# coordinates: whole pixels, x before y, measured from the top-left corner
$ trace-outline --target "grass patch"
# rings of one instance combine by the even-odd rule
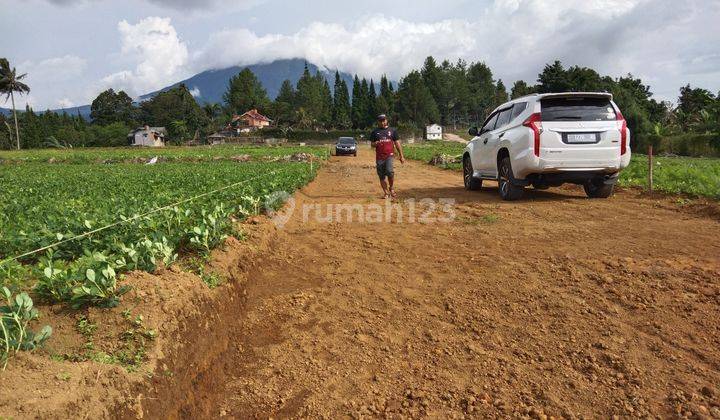
[[[654,165],[653,169],[655,190],[675,194],[683,194],[695,197],[707,197],[720,200],[720,159],[714,158],[666,157],[654,157]],[[619,184],[623,186],[627,186],[647,188],[648,162],[648,156],[635,154],[632,158],[631,165],[621,173]]]
[[[86,339],[81,352],[50,356],[55,360],[61,360],[74,362],[93,361],[98,363],[119,365],[131,372],[137,370],[146,359],[147,348],[150,342],[156,338],[156,331],[147,328],[144,324],[144,319],[142,315],[132,316],[131,310],[126,310],[121,314],[127,323],[127,328],[119,335],[117,346],[111,350],[97,348],[94,341],[97,325],[82,317],[76,322],[76,330]]]
[[[182,260],[180,263],[183,269],[199,276],[204,283],[211,289],[213,289],[227,282],[226,279],[219,274],[207,270],[207,264],[209,261],[209,255],[199,255],[197,256],[191,256]]]
[[[499,215],[494,214],[490,213],[492,214],[487,214],[479,217],[469,216],[461,216],[456,219],[463,223],[473,225],[477,225],[482,224],[489,225],[497,223],[500,219]]]
[[[456,142],[434,141],[424,141],[426,142],[405,145],[403,149],[406,158],[421,161],[427,163],[434,157],[443,155],[449,158],[456,158],[459,162],[445,164],[438,166],[444,169],[455,170],[462,170],[461,157],[466,145]]]

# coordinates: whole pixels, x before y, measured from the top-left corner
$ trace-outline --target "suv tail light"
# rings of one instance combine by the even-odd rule
[[[542,122],[541,113],[534,113],[523,122],[523,126],[530,128],[534,134],[534,155],[539,158],[540,155],[540,135],[542,131]]]
[[[620,152],[621,156],[627,153],[627,122],[624,117],[619,110],[617,113],[617,120],[620,124],[620,133],[621,137]]]

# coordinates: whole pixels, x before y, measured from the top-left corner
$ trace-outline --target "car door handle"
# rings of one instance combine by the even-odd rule
[[[504,132],[500,134],[499,137],[500,138],[502,138],[503,137],[505,133]]]

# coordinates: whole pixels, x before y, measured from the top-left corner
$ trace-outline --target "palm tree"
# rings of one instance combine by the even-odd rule
[[[207,103],[203,106],[203,110],[210,119],[212,123],[213,122],[215,118],[219,116],[222,112],[222,108],[219,104],[215,103]]]
[[[6,99],[11,97],[17,144],[17,149],[20,150],[20,142],[19,131],[14,99],[14,92],[18,92],[20,94],[29,93],[31,88],[21,81],[21,80],[25,78],[26,74],[17,75],[15,67],[11,68],[7,59],[5,58],[0,58],[0,94],[6,94]]]

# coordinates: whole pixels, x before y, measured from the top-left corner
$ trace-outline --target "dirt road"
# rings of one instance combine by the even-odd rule
[[[235,337],[225,358],[222,386],[206,389],[198,383],[194,400],[202,404],[184,408],[185,414],[257,417],[433,416],[565,416],[720,415],[720,224],[717,219],[684,211],[669,199],[652,200],[627,191],[607,200],[587,200],[578,188],[528,192],[526,200],[510,203],[499,201],[494,185],[477,192],[464,192],[459,174],[414,162],[397,167],[399,199],[455,199],[454,221],[378,222],[368,215],[381,204],[370,153],[364,150],[359,157],[334,158],[314,182],[297,195],[295,211],[276,239],[272,249],[249,277],[246,306],[226,331]],[[366,212],[365,220],[319,222],[313,209],[327,204],[361,204]],[[438,207],[435,215],[444,220],[447,213]]]
[[[469,142],[458,135],[451,133],[447,132],[445,133],[444,134],[444,139],[448,141],[459,142],[465,144]]]

